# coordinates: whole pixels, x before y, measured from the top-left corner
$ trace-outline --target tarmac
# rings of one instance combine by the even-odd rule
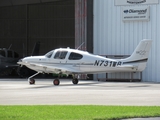
[[[60,81],[60,85],[58,86],[54,86],[53,84],[53,80],[51,79],[36,79],[36,81],[35,85],[29,85],[27,79],[21,79],[17,78],[11,79],[7,79],[3,78],[5,79],[0,79],[0,105],[114,105],[137,106],[160,106],[160,83],[156,83],[134,82],[111,82],[97,81],[81,80],[80,79],[79,84],[75,85],[72,84],[71,80],[67,79],[61,79]],[[128,119],[131,120],[160,120],[160,118],[136,118],[134,119]]]

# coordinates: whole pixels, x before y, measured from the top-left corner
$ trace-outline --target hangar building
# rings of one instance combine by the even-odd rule
[[[151,50],[147,65],[147,68],[143,71],[142,76],[142,81],[156,82],[160,82],[159,69],[160,71],[160,61],[159,63],[160,56],[159,52],[160,40],[160,7],[159,0],[94,0],[94,31],[93,35],[94,41],[94,53],[104,55],[131,55],[133,51],[141,39],[152,39],[153,41]],[[111,77],[121,78],[120,77],[124,78],[128,75],[119,74],[120,73],[115,74],[108,76]]]

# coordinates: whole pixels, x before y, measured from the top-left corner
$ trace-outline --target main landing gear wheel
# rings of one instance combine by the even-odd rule
[[[29,82],[29,84],[35,84],[35,80],[34,79],[30,79]]]
[[[78,80],[79,79],[75,78],[73,79],[72,80],[73,85],[74,84],[78,84]]]
[[[55,79],[53,82],[54,85],[59,85],[60,83],[59,79]]]

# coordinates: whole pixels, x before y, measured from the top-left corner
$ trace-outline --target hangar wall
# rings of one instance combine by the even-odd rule
[[[75,48],[79,47],[84,41],[84,44],[79,48],[82,50],[86,50],[92,53],[93,53],[93,0],[75,0]]]
[[[4,48],[5,47],[7,48],[12,44],[11,48],[19,53],[21,57],[31,55],[33,47],[35,43],[35,42],[39,41],[41,42],[40,49],[40,54],[44,54],[50,50],[54,49],[58,47],[73,47],[74,49],[75,43],[75,15],[74,11],[75,9],[75,5],[74,0],[62,0],[58,1],[56,0],[51,0],[54,1],[52,2],[48,2],[48,1],[52,1],[48,0],[47,1],[47,3],[43,3],[44,1],[40,3],[35,1],[35,4],[28,4],[27,0],[27,5],[24,5],[25,1],[21,2],[16,0],[12,0],[11,4],[6,4],[11,2],[9,1],[3,1],[3,6],[0,7],[0,48]],[[23,5],[16,5],[20,2]]]
[[[48,52],[48,50],[50,50],[54,49],[58,47],[69,47],[73,48],[75,43],[74,44],[75,37],[74,30],[75,32],[74,23],[75,25],[74,8],[74,1],[72,0],[69,0],[65,1],[59,1],[50,3],[40,4],[37,5],[33,4],[28,6],[28,17],[27,15],[28,23],[28,32],[27,30],[28,38],[28,46],[30,46],[34,45],[34,41],[40,41],[41,43],[41,47],[43,51],[41,51],[41,53]],[[29,53],[31,52],[30,50]]]
[[[131,21],[123,22],[121,12],[122,7],[131,7],[129,6],[116,6],[114,2],[116,1],[114,0],[94,0],[94,37],[93,35],[94,41],[94,52],[95,54],[108,55],[128,55],[132,54],[133,51],[141,39],[151,39],[154,41],[153,42],[147,65],[147,68],[143,71],[142,76],[142,81],[156,82],[160,82],[160,78],[159,74],[160,68],[160,61],[159,63],[160,56],[159,52],[160,40],[160,14],[159,16],[160,10],[160,4],[148,4],[144,5],[140,4],[132,5],[135,6],[150,6],[150,20],[148,21]],[[113,74],[108,77],[119,78],[121,77],[124,78],[129,75],[123,74]],[[101,75],[102,78],[106,75]]]
[[[26,36],[26,9],[24,5],[20,6],[16,6],[12,7],[10,6],[0,7],[0,48],[7,48],[12,44],[11,50],[12,49],[17,49],[14,51],[22,51],[23,47],[22,43],[25,42]]]

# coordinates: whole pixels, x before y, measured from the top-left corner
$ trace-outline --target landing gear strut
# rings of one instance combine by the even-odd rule
[[[32,78],[40,73],[41,72],[37,72],[37,73],[33,75],[28,78],[28,81],[30,85],[35,84],[35,80]]]
[[[35,80],[32,78],[40,73],[42,72],[37,72],[37,73],[33,75],[28,78],[28,81],[30,85],[35,84]],[[61,74],[59,74],[58,78],[57,78],[53,80],[53,84],[57,86],[60,84],[59,78]],[[72,83],[74,84],[78,84],[78,78],[74,76],[76,75],[73,75],[73,76]]]

